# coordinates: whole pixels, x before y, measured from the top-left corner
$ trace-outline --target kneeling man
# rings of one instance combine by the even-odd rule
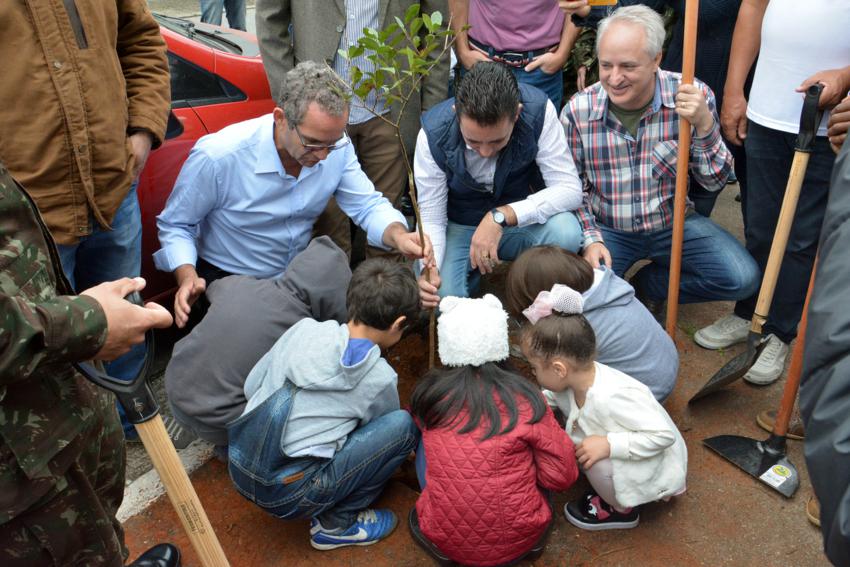
[[[213,279],[236,274],[266,279],[280,277],[295,256],[308,246],[314,224],[332,196],[347,215],[367,233],[369,244],[386,249],[392,248],[409,257],[421,257],[422,248],[417,233],[409,233],[404,216],[378,192],[362,170],[345,130],[350,109],[330,68],[313,62],[303,62],[285,75],[280,102],[271,114],[233,125],[199,140],[183,167],[163,212],[158,217],[159,238],[162,248],[153,255],[158,269],[174,272],[179,287],[175,299],[175,319],[179,327],[185,326],[191,305]],[[430,256],[430,244],[426,242],[426,253]]]
[[[481,274],[490,273],[501,260],[512,260],[526,249],[536,245],[552,244],[576,253],[581,245],[581,229],[573,211],[581,205],[581,187],[555,108],[542,91],[527,85],[518,85],[512,72],[499,63],[480,62],[464,75],[455,98],[444,101],[425,113],[417,141],[414,168],[424,230],[433,239],[435,259],[440,273],[432,275],[430,284],[424,274],[420,278],[420,290],[424,307],[435,307],[442,296],[466,297],[477,290]]]
[[[713,92],[699,80],[693,85],[680,85],[682,75],[658,69],[665,32],[661,16],[646,6],[622,7],[600,23],[597,36],[600,82],[576,94],[560,114],[567,140],[586,189],[584,206],[579,214],[583,230],[584,257],[595,267],[605,262],[621,277],[638,259],[652,260],[631,279],[639,297],[659,319],[667,293],[677,159],[679,115],[689,120],[694,129],[689,167],[691,175],[705,188],[714,192],[724,187],[733,165],[732,155],[721,140]],[[732,236],[707,218],[697,214],[689,203],[684,232],[680,301],[684,303],[741,299],[753,293],[759,284],[760,270],[744,247]]]

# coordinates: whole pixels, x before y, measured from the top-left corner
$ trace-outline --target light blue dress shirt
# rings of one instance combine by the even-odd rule
[[[182,264],[195,265],[198,256],[217,267],[231,273],[265,278],[280,277],[295,256],[308,246],[315,221],[325,208],[331,196],[335,197],[340,207],[355,223],[366,231],[369,244],[383,248],[382,235],[392,222],[406,223],[405,218],[379,193],[361,169],[352,144],[330,153],[326,159],[311,167],[304,167],[297,179],[285,172],[273,140],[273,118],[271,114],[232,125],[216,133],[202,137],[195,145],[183,166],[163,211],[156,219],[162,248],[153,254],[155,265],[160,270],[173,271]]]

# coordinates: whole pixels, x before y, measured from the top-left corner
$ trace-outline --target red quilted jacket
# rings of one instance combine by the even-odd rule
[[[461,435],[456,432],[466,423],[466,415],[460,415],[453,428],[441,428],[422,431],[426,460],[426,486],[416,504],[420,526],[424,535],[452,560],[466,565],[485,566],[507,563],[529,551],[543,534],[551,519],[551,510],[541,488],[556,491],[567,490],[579,476],[573,443],[556,421],[550,408],[538,423],[531,425],[527,423],[533,412],[530,405],[521,398],[518,404],[520,419],[511,432],[480,441],[487,429],[486,419],[474,432]],[[508,421],[506,408],[499,402],[503,427]]]

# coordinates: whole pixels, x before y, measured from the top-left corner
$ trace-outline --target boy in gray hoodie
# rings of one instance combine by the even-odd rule
[[[310,544],[321,551],[349,545],[370,545],[389,535],[398,522],[391,510],[366,509],[380,494],[386,481],[416,446],[420,435],[409,414],[400,409],[396,374],[380,353],[398,342],[407,323],[416,319],[420,308],[417,284],[409,267],[383,259],[369,259],[353,272],[347,295],[348,323],[303,319],[286,332],[252,370],[245,384],[246,407],[243,415],[229,425],[229,473],[239,493],[277,517],[288,519],[311,518]]]

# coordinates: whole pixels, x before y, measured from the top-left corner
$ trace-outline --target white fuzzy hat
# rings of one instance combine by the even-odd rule
[[[507,313],[503,310],[501,302],[493,294],[487,294],[482,298],[476,299],[453,297],[446,297],[442,299],[439,306],[441,313],[438,322],[439,357],[445,366],[463,366],[468,365],[479,366],[487,362],[494,362],[504,360],[509,356]]]

